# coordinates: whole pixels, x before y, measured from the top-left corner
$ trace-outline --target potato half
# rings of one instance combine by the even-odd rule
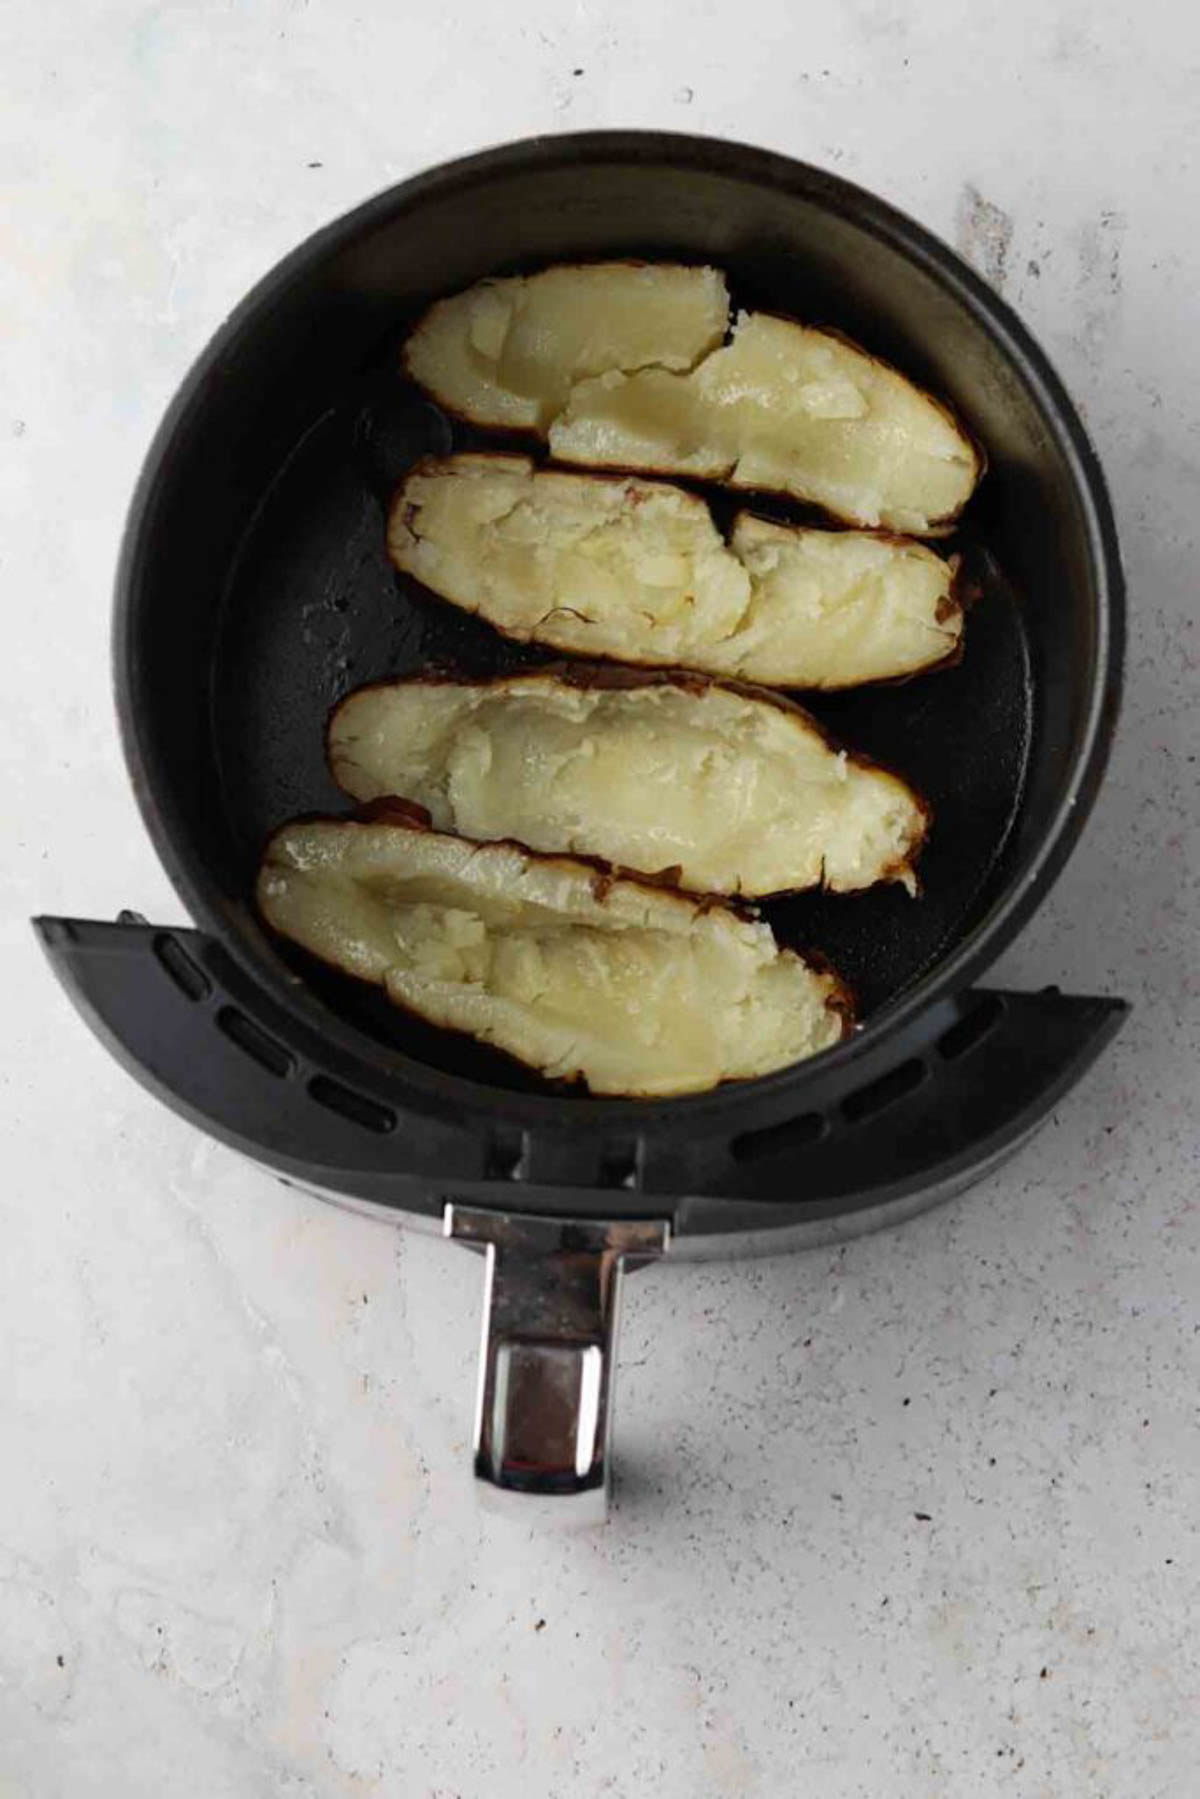
[[[404,353],[408,371],[438,402],[477,425],[534,431],[549,441],[554,457],[569,463],[693,476],[813,502],[847,523],[924,534],[955,519],[983,471],[982,454],[946,408],[895,370],[836,333],[763,313],[741,314],[727,344],[728,304],[724,278],[713,269],[612,263],[556,267],[527,278],[486,282],[434,305],[417,324]]]
[[[664,483],[538,469],[518,456],[462,455],[422,464],[408,476],[389,513],[388,546],[393,563],[443,597],[519,641],[646,666],[682,667],[783,688],[837,688],[912,674],[958,657],[963,612],[956,593],[956,565],[912,540],[851,531],[826,531],[779,525],[743,512],[726,546],[701,498]]]
[[[771,491],[814,503],[850,524],[923,534],[955,519],[983,471],[979,451],[945,408],[896,371],[838,335],[765,314],[742,314],[729,344],[713,351],[692,370],[678,374],[653,366],[630,374],[613,371],[574,386],[567,406],[548,431],[552,452],[559,460],[593,466],[617,466],[720,480],[735,488]]]
[[[776,696],[722,687],[695,677],[664,677],[585,667],[471,682],[422,676],[362,689],[341,703],[330,720],[328,747],[333,777],[359,801],[399,794],[427,809],[435,827],[482,840],[514,839],[538,851],[594,855],[624,869],[652,875],[670,869],[679,885],[700,892],[755,896],[815,886],[846,892],[889,880],[916,888],[911,862],[926,832],[927,808],[899,777],[835,749],[807,713]]]
[[[679,1095],[774,1071],[837,1043],[849,1027],[848,1000],[836,977],[779,948],[768,926],[669,891],[600,876],[592,866],[566,859],[538,857],[510,844],[479,844],[394,822],[308,821],[285,825],[270,842],[258,879],[256,899],[272,928],[343,971],[384,988],[390,1000],[440,1025],[492,1044],[553,1079],[582,1079],[594,1093],[633,1096]]]
[[[723,276],[713,268],[616,262],[551,268],[530,276],[487,281],[434,304],[417,324],[405,347],[408,373],[448,409],[482,426],[543,431],[562,409],[575,382],[614,370],[635,370],[650,366],[677,371],[688,369],[724,338],[728,316],[728,297]]]

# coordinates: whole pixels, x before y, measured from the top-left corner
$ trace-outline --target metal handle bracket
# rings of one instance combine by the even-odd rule
[[[531,1499],[559,1523],[596,1523],[606,1517],[610,1478],[611,1417],[622,1276],[627,1263],[653,1259],[666,1250],[670,1228],[665,1220],[586,1221],[517,1215],[447,1204],[444,1215],[445,1236],[483,1251],[487,1259],[482,1348],[475,1435],[475,1471],[482,1497],[491,1504],[519,1503],[521,1516],[529,1516]]]

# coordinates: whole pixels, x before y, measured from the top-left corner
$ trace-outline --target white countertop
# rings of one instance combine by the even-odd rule
[[[1200,188],[1196,131],[1200,22],[1188,6],[793,4],[423,7],[270,0],[243,7],[14,1],[0,26],[0,180],[7,223],[0,267],[0,563],[6,631],[2,1107],[5,1143],[3,1476],[0,1480],[0,1793],[58,1799],[474,1799],[484,1795],[889,1799],[1193,1799],[1200,1776],[1197,1102],[1200,1002],[1197,806]],[[980,1190],[899,1230],[804,1258],[652,1271],[629,1283],[617,1427],[622,1478],[614,1520],[602,1533],[558,1538],[476,1515],[466,1475],[480,1283],[475,1259],[290,1193],[159,1108],[94,1043],[52,984],[24,921],[33,911],[181,916],[139,825],[118,753],[106,675],[109,585],[122,513],[151,430],[190,359],[245,288],[300,237],[372,191],[442,157],[510,136],[604,125],[661,126],[742,137],[825,164],[877,190],[965,249],[1020,308],[1083,405],[1115,489],[1133,614],[1127,703],[1111,776],[1083,842],[1049,904],[996,971],[1007,983],[1125,994],[1137,1008],[1115,1045],[1034,1143]]]

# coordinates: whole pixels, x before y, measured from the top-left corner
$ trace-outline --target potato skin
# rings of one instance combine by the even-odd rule
[[[540,855],[512,842],[471,843],[433,831],[409,802],[387,799],[346,818],[314,817],[292,820],[274,833],[264,849],[256,891],[257,906],[267,927],[342,974],[384,987],[390,1004],[446,1032],[484,1042],[507,1061],[538,1073],[560,1089],[580,1086],[612,1097],[661,1098],[708,1090],[721,1082],[757,1078],[842,1041],[854,1026],[854,1004],[850,992],[822,958],[779,947],[767,927],[747,922],[744,909],[686,895],[569,857]],[[529,894],[504,888],[518,908],[528,901],[539,909],[552,902],[556,879],[571,908],[563,913],[564,925],[600,932],[600,940],[621,944],[621,933],[636,921],[663,934],[664,954],[677,941],[687,967],[689,944],[709,942],[715,954],[733,954],[748,981],[769,980],[759,1002],[774,1009],[774,1024],[768,1012],[767,1037],[748,1038],[721,1054],[728,1071],[717,1080],[699,1070],[709,1066],[704,1035],[696,1052],[700,1065],[671,1050],[664,1070],[656,1065],[657,1050],[630,1051],[613,1047],[610,1019],[607,1052],[603,1024],[596,1039],[600,1058],[588,1071],[585,1057],[571,1077],[548,1075],[529,1056],[467,1025],[457,1025],[437,1016],[428,993],[425,1004],[406,1001],[384,964],[373,969],[350,966],[344,958],[305,938],[301,920],[312,903],[300,895],[299,914],[278,896],[290,880],[302,889],[330,863],[307,850],[289,859],[290,843],[317,834],[346,841],[360,833],[368,840],[422,838],[431,845],[434,861],[428,870],[416,869],[421,889],[411,902],[419,911],[427,908],[437,856],[446,849],[459,867],[447,870],[452,905],[458,904],[455,885],[464,866],[482,878],[480,918],[487,918],[490,863],[505,882],[510,872],[519,885],[533,885]],[[647,1075],[624,1082],[614,1071],[613,1055],[628,1071],[648,1062]],[[539,1025],[535,1016],[528,1042],[555,1042],[554,1027]],[[319,929],[329,938],[327,900],[318,907]],[[351,892],[345,926],[352,939],[357,929],[352,913],[355,902]],[[731,1003],[741,984],[735,977],[733,992],[726,990],[721,1003]],[[610,927],[603,923],[611,906],[619,914]],[[788,1023],[792,1003],[805,1007]],[[714,911],[728,921],[705,922]],[[771,999],[777,980],[787,984]],[[506,927],[495,919],[492,923],[502,936]],[[406,904],[400,888],[395,903]],[[435,991],[443,977],[434,973]]]
[[[387,523],[387,553],[399,572],[518,644],[539,644],[564,655],[663,669],[689,666],[725,682],[744,680],[795,691],[829,691],[901,680],[952,665],[963,653],[962,559],[937,555],[927,544],[894,532],[823,529],[774,521],[743,509],[723,538],[703,497],[677,484],[606,471],[538,467],[528,458],[492,451],[425,458],[410,470],[392,498]]]
[[[894,517],[894,505],[876,518],[806,486],[739,473],[739,465],[762,450],[729,444],[723,451],[711,436],[707,449],[693,449],[684,458],[612,452],[601,457],[569,442],[572,427],[577,431],[581,421],[571,418],[572,407],[583,400],[583,390],[603,386],[595,378],[575,385],[567,408],[551,424],[547,433],[553,457],[567,466],[640,472],[663,478],[682,477],[813,505],[836,522],[862,530],[902,531],[917,538],[939,537],[951,532],[986,469],[986,453],[949,403],[907,376],[893,364],[874,354],[841,330],[815,325],[778,312],[753,312],[736,318],[733,342],[722,345],[701,361],[686,379],[700,387],[718,359],[735,355],[741,329],[794,331],[799,341],[823,340],[854,357],[886,386],[894,384],[904,398],[929,408],[958,443],[970,475],[960,499],[934,512],[924,507],[920,520]],[[664,399],[679,399],[695,409],[689,443],[699,435],[706,401],[700,392],[684,394],[652,368],[629,377],[630,382],[662,381]],[[715,432],[720,416],[719,409],[708,414]]]
[[[661,271],[661,288],[692,289],[675,297],[698,302],[697,317],[682,322],[688,334],[685,346],[673,334],[649,328],[649,317],[657,297],[652,290],[636,296],[640,304],[629,315],[629,334],[615,361],[599,358],[586,344],[578,349],[590,373],[607,367],[642,366],[648,361],[683,369],[719,342],[728,317],[728,295],[723,275],[711,265],[615,257],[555,264],[523,273],[482,279],[471,286],[435,300],[425,308],[410,331],[402,353],[402,370],[451,417],[499,433],[540,432],[560,408],[573,379],[586,378],[586,373],[553,375],[555,357],[554,331],[534,333],[543,351],[549,342],[552,352],[545,365],[551,389],[560,389],[560,407],[552,407],[553,393],[539,395],[529,377],[532,371],[527,354],[522,366],[527,385],[521,391],[505,388],[500,372],[513,325],[520,336],[521,310],[527,304],[536,310],[564,279],[577,278],[585,290],[579,298],[583,313],[594,296],[585,291],[605,282],[647,289]],[[433,369],[441,326],[457,314],[468,326],[465,353],[459,356],[459,369]],[[475,341],[480,307],[505,314],[490,325],[499,340],[482,348]],[[478,390],[475,403],[447,385],[447,377]],[[705,305],[719,301],[719,311],[704,319]],[[496,379],[488,373],[489,360],[495,364]]]
[[[887,882],[899,882],[914,896],[921,890],[915,866],[933,823],[933,809],[928,799],[893,769],[840,742],[801,704],[779,691],[743,682],[721,681],[687,670],[643,669],[617,663],[571,662],[545,665],[513,676],[465,675],[450,669],[430,669],[416,675],[366,684],[336,703],[329,716],[326,735],[327,757],[333,779],[357,801],[362,797],[340,772],[336,740],[342,717],[364,694],[443,686],[501,691],[514,682],[526,687],[571,688],[584,692],[614,692],[669,688],[692,696],[725,695],[768,706],[796,723],[804,735],[816,740],[828,754],[865,773],[883,778],[911,810],[911,830],[894,858],[880,865],[869,881],[846,888],[832,882],[826,890],[851,892]],[[745,890],[685,878],[683,868],[649,869],[618,860],[621,877],[669,881],[691,895],[716,892],[719,903],[740,899],[781,898],[827,885],[824,863],[817,880]],[[504,837],[537,854],[555,853],[557,846],[533,847],[507,832]],[[587,851],[568,847],[563,852],[575,860],[590,859]]]

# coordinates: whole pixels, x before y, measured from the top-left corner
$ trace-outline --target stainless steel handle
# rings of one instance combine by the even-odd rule
[[[626,1260],[650,1260],[665,1251],[670,1229],[665,1221],[583,1221],[510,1214],[446,1205],[445,1235],[483,1251],[487,1258],[482,1351],[475,1435],[475,1471],[482,1497],[492,1503],[513,1501],[527,1517],[533,1501],[558,1522],[598,1523],[606,1516],[610,1477],[610,1434],[621,1282]]]

